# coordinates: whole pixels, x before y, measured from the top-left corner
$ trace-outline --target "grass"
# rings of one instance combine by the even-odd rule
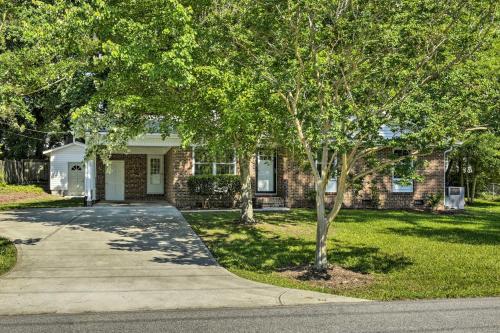
[[[3,238],[0,238],[0,276],[8,271],[15,265],[16,261],[16,252],[17,254],[15,247],[13,243]]]
[[[42,187],[34,185],[11,185],[0,183],[0,195],[2,194],[21,193],[42,194],[46,193],[45,192]]]
[[[276,272],[280,269],[314,262],[315,243],[315,211],[306,209],[295,209],[287,213],[258,213],[257,217],[261,223],[252,227],[240,226],[232,222],[238,217],[234,212],[184,213],[185,217],[206,243],[221,265],[238,275],[256,281],[287,287],[315,290],[349,296],[380,300],[491,296],[500,296],[500,202],[479,201],[462,214],[450,215],[400,211],[344,210],[329,231],[329,261],[352,271],[371,274],[376,281],[368,286],[352,288],[319,287],[308,282],[295,280]]]
[[[64,198],[48,194],[42,189],[44,188],[34,185],[10,185],[0,184],[0,211],[7,210],[29,208],[48,208],[83,206],[82,199],[78,198]]]

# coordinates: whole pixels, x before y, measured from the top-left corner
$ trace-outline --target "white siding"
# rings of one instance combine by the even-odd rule
[[[83,162],[84,158],[85,151],[85,147],[74,145],[67,147],[50,153],[50,190],[65,194],[68,189],[68,162]]]

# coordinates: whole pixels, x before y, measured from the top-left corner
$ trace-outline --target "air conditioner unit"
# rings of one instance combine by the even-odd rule
[[[463,187],[447,187],[446,202],[445,204],[446,208],[453,209],[464,209],[465,203],[465,191]]]

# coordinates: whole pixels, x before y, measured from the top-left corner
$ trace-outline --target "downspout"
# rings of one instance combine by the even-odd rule
[[[444,165],[443,172],[444,170],[443,179],[443,186],[444,204],[444,209],[446,210],[447,205],[446,198],[446,174],[447,164],[446,166],[447,158],[447,154],[448,154],[453,150],[453,146],[444,152],[444,162],[443,160]]]

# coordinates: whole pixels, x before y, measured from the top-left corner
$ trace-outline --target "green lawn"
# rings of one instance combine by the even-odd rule
[[[484,296],[500,295],[500,202],[480,201],[464,213],[455,215],[440,215],[428,213],[399,211],[343,210],[337,222],[332,225],[329,236],[329,257],[331,262],[353,271],[372,274],[374,282],[368,286],[353,288],[332,288],[315,286],[310,283],[291,279],[276,272],[280,269],[314,262],[315,231],[314,211],[306,209],[295,209],[288,213],[261,213],[256,216],[262,222],[253,227],[239,226],[232,222],[237,218],[237,213],[184,213],[185,217],[206,243],[220,264],[236,274],[249,279],[282,286],[309,289],[349,296],[380,300]]]
[[[33,185],[10,185],[0,184],[0,210],[6,210],[28,208],[41,208],[64,207],[74,207],[83,205],[83,199],[78,198],[70,199],[51,195],[44,192],[43,188]]]
[[[3,238],[0,238],[0,275],[4,274],[5,273],[13,267],[16,262],[16,250],[14,244],[11,242]]]
[[[15,193],[24,193],[41,194],[45,193],[42,187],[34,185],[11,185],[0,183],[0,195]]]

